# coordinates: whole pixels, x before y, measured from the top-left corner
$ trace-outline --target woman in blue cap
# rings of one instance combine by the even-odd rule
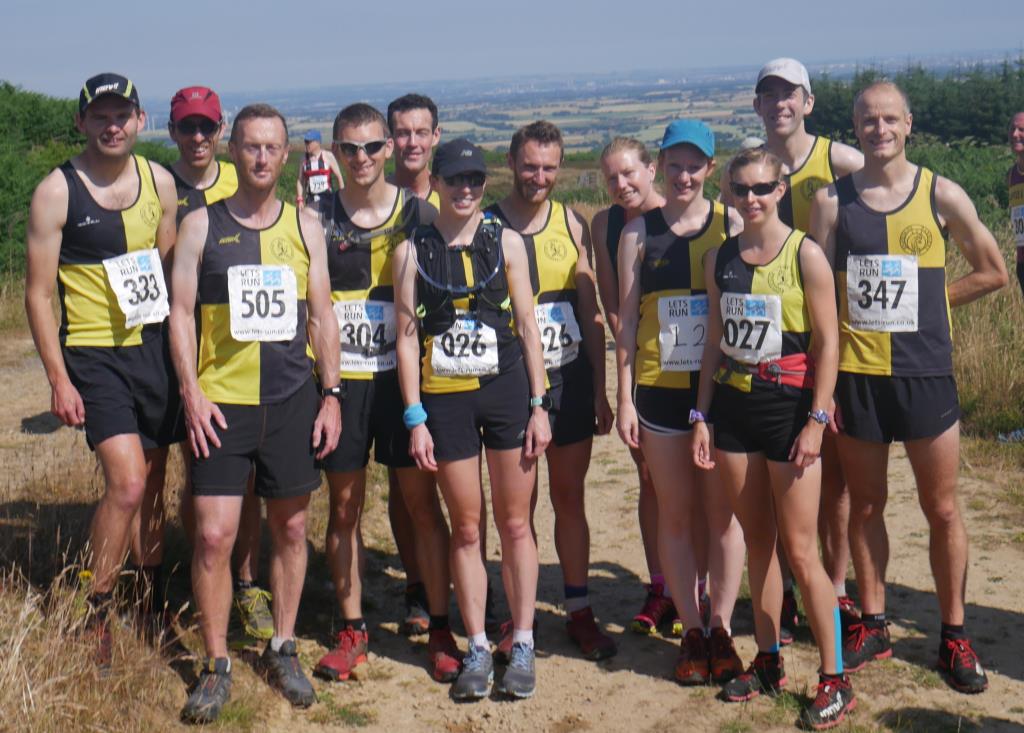
[[[674,674],[677,681],[685,685],[725,682],[743,670],[730,636],[730,622],[742,573],[743,537],[725,496],[711,486],[706,476],[697,477],[690,455],[692,417],[707,326],[708,301],[706,293],[704,262],[706,254],[743,227],[735,211],[704,196],[704,182],[714,169],[714,134],[703,122],[683,119],[672,122],[665,130],[657,162],[665,179],[665,206],[651,210],[629,222],[621,234],[618,257],[619,287],[619,329],[617,334],[618,428],[621,439],[632,448],[642,447],[654,484],[658,509],[658,552],[666,582],[685,630]],[[710,629],[706,629],[698,606],[698,568],[705,556],[711,577]]]
[[[530,697],[535,689],[533,628],[538,572],[537,548],[530,527],[530,506],[536,474],[536,463],[551,438],[540,333],[535,320],[527,254],[522,237],[479,210],[487,176],[482,150],[461,138],[439,146],[433,159],[431,185],[441,198],[438,217],[432,224],[419,227],[397,249],[393,257],[399,378],[405,405],[404,422],[410,433],[410,452],[421,470],[435,471],[452,524],[450,558],[456,596],[470,644],[460,674],[451,691],[455,699],[477,699],[488,696],[493,678],[493,663],[484,625],[487,577],[480,549],[480,519],[482,507],[480,451],[486,449],[494,516],[502,546],[502,572],[514,626],[510,661],[497,689],[514,698]]]
[[[801,713],[801,724],[816,730],[838,725],[856,702],[842,663],[837,595],[817,553],[817,521],[821,489],[820,453],[823,434],[830,424],[830,409],[838,368],[838,329],[833,275],[822,249],[812,240],[779,219],[779,203],[786,189],[779,158],[762,148],[740,152],[729,164],[729,185],[745,228],[708,255],[705,276],[710,306],[707,340],[700,377],[693,450],[694,464],[706,470],[718,464],[719,484],[730,499],[744,531],[758,653],[748,670],[723,686],[724,699],[742,702],[763,693],[777,693],[787,681],[778,646],[783,590],[776,545],[780,538],[798,585],[821,658],[819,686],[814,700]],[[709,411],[714,425],[714,461],[711,454],[709,428],[702,413]]]

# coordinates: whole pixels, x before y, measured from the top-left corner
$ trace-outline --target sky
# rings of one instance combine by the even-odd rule
[[[1019,0],[846,0],[842,2],[694,2],[517,0],[513,3],[460,0],[289,3],[281,0],[250,0],[246,3],[141,0],[120,4],[59,0],[4,0],[3,21],[0,25],[0,78],[30,90],[65,97],[75,96],[86,78],[102,71],[117,71],[136,81],[145,105],[148,99],[168,100],[178,87],[201,83],[226,93],[386,82],[406,82],[643,70],[677,70],[750,65],[753,74],[768,58],[793,55],[811,66],[825,62],[900,57],[908,60],[938,54],[1019,53],[1024,47]]]

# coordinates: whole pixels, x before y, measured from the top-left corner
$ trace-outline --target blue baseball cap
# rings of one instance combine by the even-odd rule
[[[306,132],[304,136],[304,141],[308,142],[311,141],[315,141],[320,142],[322,139],[320,131],[315,129],[311,129]]]
[[[698,120],[686,119],[681,119],[671,122],[666,128],[660,145],[661,151],[683,143],[692,145],[702,152],[707,158],[713,158],[715,151],[715,139],[713,131],[704,123]]]

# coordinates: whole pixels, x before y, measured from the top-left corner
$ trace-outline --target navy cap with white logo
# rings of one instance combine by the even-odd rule
[[[443,177],[451,177],[463,173],[487,173],[487,168],[482,150],[465,139],[459,138],[442,144],[437,148],[433,159],[431,171],[433,175]]]
[[[79,99],[79,114],[83,115],[90,104],[98,98],[107,95],[115,95],[126,99],[137,107],[141,106],[137,89],[133,82],[125,77],[114,73],[102,73],[92,77],[86,81],[80,92]]]

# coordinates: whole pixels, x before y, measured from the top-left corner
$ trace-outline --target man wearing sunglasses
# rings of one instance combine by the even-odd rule
[[[433,191],[430,184],[430,165],[433,152],[440,140],[441,132],[438,122],[438,111],[435,103],[429,97],[418,94],[406,94],[394,100],[389,104],[387,112],[388,121],[395,147],[395,170],[390,182],[400,187],[409,189],[415,195],[428,201],[436,209],[439,205],[438,193]]]
[[[341,382],[345,395],[342,402],[343,433],[337,449],[323,461],[330,489],[330,513],[327,538],[329,562],[343,620],[335,646],[317,664],[315,673],[330,680],[346,680],[367,657],[368,635],[362,613],[360,572],[362,545],[360,522],[365,496],[366,470],[372,445],[377,462],[388,467],[395,480],[391,482],[389,504],[402,500],[414,526],[413,551],[424,582],[430,614],[426,629],[433,676],[439,681],[452,681],[459,671],[459,657],[448,624],[448,535],[431,474],[419,471],[409,453],[409,434],[402,421],[403,404],[398,384],[392,257],[395,247],[410,236],[417,226],[432,222],[437,212],[425,201],[385,180],[384,167],[394,148],[384,116],[371,105],[357,103],[340,110],[333,125],[333,150],[344,170],[347,186],[333,195],[324,209],[332,298],[341,333]]]
[[[112,640],[107,620],[115,582],[128,547],[152,594],[141,610],[158,612],[150,620],[162,622],[163,489],[168,445],[182,440],[177,384],[166,351],[166,338],[162,327],[169,309],[163,266],[175,242],[175,196],[173,180],[165,169],[131,152],[146,120],[135,84],[119,74],[105,73],[90,78],[81,88],[75,125],[85,138],[85,150],[50,173],[33,192],[27,232],[26,307],[29,325],[52,391],[51,410],[66,426],[84,427],[87,442],[98,458],[107,482],[91,523],[86,590],[91,614],[88,623],[97,640],[96,661],[101,668],[111,664]],[[54,284],[58,284],[60,325],[53,319]]]
[[[588,659],[607,659],[617,652],[614,642],[598,628],[589,602],[588,583],[590,540],[584,504],[585,475],[590,464],[593,434],[608,434],[614,421],[605,388],[604,325],[597,304],[595,277],[592,270],[589,228],[581,215],[549,197],[555,187],[563,158],[563,140],[558,128],[547,121],[538,121],[519,129],[512,138],[507,161],[513,175],[513,189],[506,199],[487,209],[524,237],[535,301],[535,313],[542,338],[549,390],[552,440],[546,451],[551,499],[555,512],[555,542],[563,573],[568,635]],[[502,655],[511,647],[511,634],[506,632],[497,650]]]
[[[875,82],[858,94],[853,109],[854,130],[865,156],[864,168],[817,192],[811,217],[811,234],[823,246],[835,270],[839,302],[840,360],[836,391],[839,455],[849,484],[851,503],[850,541],[863,613],[843,645],[844,666],[850,673],[893,654],[885,613],[885,574],[890,552],[883,514],[888,495],[887,470],[890,442],[903,441],[917,484],[918,498],[930,528],[930,557],[942,623],[937,666],[954,689],[966,693],[981,693],[989,682],[964,629],[968,539],[956,495],[960,447],[960,411],[954,368],[949,308],[965,305],[1007,284],[1008,276],[999,247],[961,186],[907,160],[906,147],[913,120],[906,92],[890,82]],[[950,282],[946,277],[947,237],[954,241],[969,266],[967,274]]]
[[[786,192],[778,207],[780,219],[791,227],[807,232],[814,192],[839,178],[863,167],[863,156],[856,148],[808,133],[804,119],[813,112],[814,100],[808,73],[803,64],[791,57],[770,60],[758,73],[753,108],[764,124],[766,141],[764,147],[782,160]],[[846,591],[845,580],[850,558],[848,533],[849,513],[849,496],[839,463],[833,434],[827,430],[822,448],[823,472],[819,532],[826,570],[832,579],[840,604],[844,630],[857,618],[854,605]],[[797,608],[791,574],[783,559],[784,599],[781,627],[782,644],[791,643],[797,622]],[[722,201],[734,205],[725,172],[722,181]]]
[[[237,188],[237,174],[233,162],[217,160],[216,154],[224,128],[221,104],[217,93],[204,85],[182,88],[172,97],[168,127],[170,136],[179,149],[179,159],[169,166],[177,191],[177,224],[192,210],[215,203],[234,194]],[[243,501],[242,516],[235,550],[234,607],[240,629],[250,637],[266,640],[272,636],[273,624],[269,607],[270,593],[256,584],[259,562],[260,538],[260,503],[253,493],[251,485]],[[182,499],[182,522],[191,530],[193,520],[190,491]]]
[[[323,149],[321,145],[322,136],[319,130],[311,129],[304,134],[305,153],[300,165],[299,174],[296,183],[296,203],[299,208],[309,206],[322,216],[323,204],[330,199],[332,194],[331,181],[332,175],[336,177],[339,191],[344,187],[344,181],[336,159],[331,151]]]

